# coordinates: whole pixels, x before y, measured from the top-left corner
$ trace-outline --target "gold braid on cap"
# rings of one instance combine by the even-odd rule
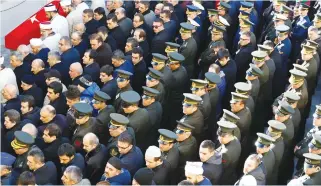
[[[11,143],[11,145],[13,148],[14,149],[19,149],[29,147],[27,146],[29,145],[22,143],[15,138]]]
[[[170,143],[174,142],[174,139],[165,139],[167,138],[162,135],[160,135],[159,139],[162,141]]]

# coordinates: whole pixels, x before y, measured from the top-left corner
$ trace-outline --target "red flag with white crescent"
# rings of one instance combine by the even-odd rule
[[[45,21],[49,21],[46,17],[46,16],[44,8],[43,6],[41,9],[19,25],[5,36],[5,47],[12,50],[16,50],[19,45],[24,44],[28,45],[31,38],[38,38],[41,36],[40,33],[40,29],[39,25],[40,23]],[[52,0],[54,1],[47,3],[49,4],[51,3],[55,5],[57,9],[59,14],[65,16],[64,12],[60,6],[60,0]]]

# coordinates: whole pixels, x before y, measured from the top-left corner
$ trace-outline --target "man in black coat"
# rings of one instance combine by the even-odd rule
[[[40,110],[35,104],[35,100],[33,96],[29,95],[23,95],[25,96],[21,96],[21,120],[31,121],[32,125],[33,124],[37,127],[39,123],[40,119]]]
[[[97,29],[100,25],[98,21],[94,19],[94,11],[91,9],[86,9],[83,11],[82,18],[86,28],[85,31],[85,33],[89,35],[93,34],[97,32]]]
[[[116,18],[117,16],[118,23],[120,27],[125,35],[123,36],[127,38],[129,36],[133,26],[132,20],[130,18],[126,17],[126,10],[122,7],[118,8],[117,8],[115,12]]]
[[[220,183],[220,179],[223,171],[222,159],[222,155],[216,152],[215,149],[215,144],[210,140],[206,140],[202,142],[199,149],[199,154],[201,162],[203,162],[203,167],[204,171],[203,175],[210,180],[210,182],[214,185],[216,185]]]
[[[151,53],[159,53],[164,55],[166,54],[165,51],[166,46],[165,42],[166,42],[170,41],[171,35],[164,27],[164,21],[158,18],[153,23],[153,30],[155,34],[154,38],[153,38],[151,43],[150,48]]]
[[[134,72],[132,78],[132,86],[134,90],[140,94],[142,94],[143,90],[142,91],[142,86],[145,85],[146,80],[146,76],[147,72],[146,69],[146,64],[143,58],[143,52],[141,48],[135,48],[132,50],[131,59],[131,60],[134,66]]]
[[[47,97],[49,98],[50,102],[49,104],[53,106],[58,114],[64,114],[67,112],[68,108],[67,103],[66,105],[66,100],[65,96],[62,93],[62,84],[58,82],[53,82],[48,85]]]
[[[96,117],[96,122],[98,133],[98,135],[100,143],[105,144],[107,144],[110,137],[109,134],[109,130],[108,126],[111,119],[110,116],[111,113],[115,113],[115,109],[112,105],[108,105],[108,101],[109,103],[111,99],[109,95],[104,92],[100,91],[96,91],[94,95],[93,104],[94,109],[98,110],[98,114]]]
[[[94,50],[87,50],[84,55],[83,59],[84,69],[84,74],[87,74],[91,76],[93,82],[98,82],[99,78],[100,67],[99,65],[95,60],[97,56],[97,52]]]
[[[112,101],[115,100],[117,89],[118,89],[116,79],[113,78],[113,73],[114,69],[113,66],[109,65],[104,65],[106,66],[101,67],[100,72],[100,81],[101,81],[103,85],[101,86],[101,90],[110,96]]]
[[[48,71],[45,68],[45,63],[40,59],[36,59],[32,62],[31,69],[31,70],[33,74],[32,78],[33,78],[36,85],[40,88],[41,88],[43,92],[46,92],[47,90],[47,86],[45,81],[46,79],[44,74]]]
[[[133,34],[133,38],[134,38],[139,42],[139,46],[142,50],[143,52],[143,56],[144,60],[149,66],[150,62],[149,64],[150,61],[149,56],[150,55],[149,50],[150,52],[149,44],[147,40],[147,36],[145,31],[143,29],[139,28],[135,29],[135,30]]]
[[[190,80],[194,75],[195,62],[197,50],[198,50],[196,41],[195,40],[192,36],[192,31],[194,28],[194,26],[192,24],[188,23],[181,23],[180,35],[181,35],[183,42],[179,50],[179,51],[185,58],[183,65],[187,71],[187,73]]]
[[[117,48],[117,43],[115,39],[110,35],[109,36],[108,31],[106,27],[104,26],[102,26],[97,29],[97,34],[101,36],[105,44],[106,42],[111,48],[112,52],[116,50]]]
[[[34,148],[28,152],[27,161],[28,159],[27,163],[29,168],[33,173],[35,177],[36,183],[36,184],[41,185],[53,184],[57,184],[57,170],[55,164],[51,161],[49,161],[45,162],[45,157],[43,152],[38,148]]]
[[[158,132],[160,133],[158,143],[159,143],[159,147],[161,151],[161,155],[162,159],[167,161],[170,165],[172,174],[173,172],[174,174],[178,166],[179,160],[179,151],[177,147],[177,146],[174,145],[176,138],[177,140],[177,135],[173,132],[166,129],[159,129]]]
[[[109,35],[110,35],[116,40],[117,44],[117,49],[124,51],[125,46],[126,42],[127,39],[125,34],[119,25],[118,26],[117,18],[116,16],[108,15],[107,18],[107,26],[109,30]]]
[[[58,51],[52,51],[48,53],[48,57],[49,69],[47,73],[47,74],[45,74],[46,79],[50,78],[52,78],[47,76],[48,73],[48,75],[52,72],[50,71],[55,71],[54,74],[59,74],[59,77],[56,77],[61,80],[64,84],[70,82],[69,72],[69,68],[65,68],[64,64],[62,63],[60,55]]]
[[[15,52],[11,54],[10,59],[10,63],[14,70],[13,70],[15,74],[17,83],[19,90],[19,92],[22,92],[21,84],[21,80],[23,76],[28,74],[32,74],[31,71],[31,60],[30,63],[24,62],[23,61],[23,56],[22,54],[18,52]]]
[[[247,69],[249,64],[252,62],[252,58],[251,54],[254,50],[253,46],[250,42],[250,36],[251,36],[250,32],[246,32],[241,34],[239,43],[240,47],[236,53],[235,58],[234,58],[236,63],[237,69],[237,73],[236,78],[237,76],[237,82],[242,81],[243,81],[244,75]]]
[[[193,130],[193,137],[194,135],[197,141],[199,145],[205,137],[206,136],[205,133],[206,133],[204,123],[204,117],[198,106],[202,102],[202,98],[199,96],[192,94],[188,93],[184,93],[185,98],[183,104],[183,111],[184,115],[180,120],[180,122],[185,122],[194,127],[195,127],[195,130]]]
[[[74,49],[75,48],[77,50],[80,56],[80,58],[83,58],[85,51],[88,49],[89,45],[88,40],[86,39],[82,39],[82,34],[79,32],[73,32],[71,35],[71,41]]]
[[[133,19],[133,28],[131,32],[131,37],[135,36],[134,35],[134,33],[137,29],[141,29],[145,31],[145,39],[147,40],[148,44],[151,44],[152,39],[154,35],[152,28],[146,24],[144,17],[141,13],[137,13],[137,15],[136,13]]]
[[[17,95],[18,95],[18,91],[16,87],[17,86],[15,86],[11,84],[6,84],[8,85],[5,85],[2,91],[3,98],[7,100],[6,102],[1,104],[3,107],[3,109],[1,109],[1,112],[4,112],[11,109],[18,110],[16,111],[20,112],[20,108],[21,104],[20,99]]]
[[[147,149],[146,139],[145,137],[149,134],[148,133],[151,129],[150,121],[149,119],[148,112],[146,109],[138,107],[138,102],[139,102],[141,98],[139,94],[137,92],[133,91],[129,90],[131,91],[122,92],[120,95],[122,102],[121,106],[122,110],[127,116],[129,120],[129,126],[133,128],[135,132],[136,140],[136,145],[144,152],[146,148]]]
[[[70,38],[66,36],[65,36],[61,38],[59,42],[59,49],[61,53],[61,61],[65,68],[69,69],[70,65],[75,62],[79,62],[80,60],[80,55],[78,51],[74,48],[72,48],[72,44]],[[68,84],[67,82],[66,84]]]
[[[149,119],[150,117],[150,122],[152,126],[149,137],[147,138],[150,140],[146,140],[150,145],[155,144],[158,134],[157,136],[157,131],[161,126],[163,111],[163,110],[162,106],[160,102],[156,100],[156,98],[159,93],[159,91],[155,89],[144,86],[143,87],[144,91],[142,97],[142,104],[144,108],[148,111]]]
[[[42,89],[38,87],[35,83],[34,78],[30,75],[24,75],[21,81],[21,86],[23,90],[22,95],[31,95],[35,100],[35,102],[36,106],[41,107],[42,107],[44,98],[43,94]]]
[[[89,179],[92,184],[96,184],[100,180],[101,176],[104,172],[105,166],[108,160],[107,157],[107,150],[105,146],[99,142],[99,140],[97,136],[93,133],[88,133],[84,136],[83,141],[83,147],[86,152],[85,158],[87,175],[86,177]]]
[[[112,55],[112,51],[110,46],[106,43],[104,43],[102,38],[101,36],[97,34],[94,34],[89,37],[90,41],[91,48],[97,52],[97,56],[96,56],[95,60],[99,65],[101,67],[107,64],[110,65],[112,65],[112,61],[111,59]]]

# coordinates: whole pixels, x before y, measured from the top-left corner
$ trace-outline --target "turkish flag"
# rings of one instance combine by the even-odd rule
[[[40,33],[40,29],[39,25],[40,23],[45,21],[49,21],[46,17],[46,16],[44,8],[43,6],[39,11],[23,22],[23,23],[19,25],[5,36],[5,47],[12,50],[16,50],[19,45],[24,44],[28,45],[30,41],[30,39],[35,38],[40,38],[41,34]],[[51,3],[55,5],[60,15],[66,16],[65,15],[60,5],[60,0],[53,0]]]

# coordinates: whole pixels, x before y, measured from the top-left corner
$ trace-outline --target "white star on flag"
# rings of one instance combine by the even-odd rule
[[[30,18],[30,19],[33,24],[34,22],[35,21],[39,22],[39,20],[37,20],[36,15],[35,15]]]

